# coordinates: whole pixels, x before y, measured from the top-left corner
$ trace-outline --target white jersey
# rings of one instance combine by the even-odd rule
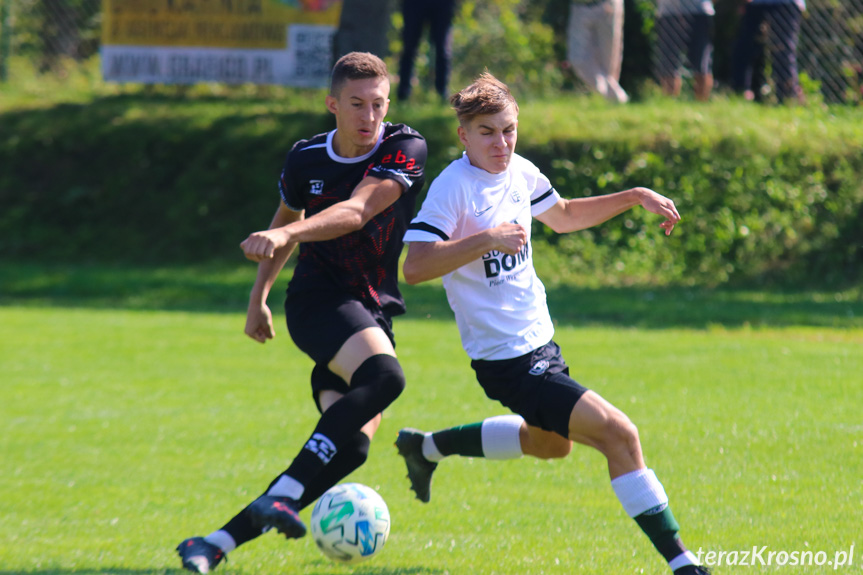
[[[547,306],[545,290],[534,269],[530,236],[532,218],[546,211],[557,203],[559,196],[545,176],[530,162],[514,153],[506,173],[494,174],[472,166],[466,154],[453,162],[432,182],[427,196],[418,214],[411,223],[404,238],[404,242],[430,242],[464,238],[506,222],[516,223],[526,228],[528,240],[521,252],[514,256],[494,251],[442,277],[443,283],[460,332],[463,347],[471,359],[491,360],[508,359],[523,355],[551,341],[554,331]]]

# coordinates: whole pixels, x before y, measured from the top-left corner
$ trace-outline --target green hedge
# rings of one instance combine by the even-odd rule
[[[659,142],[649,150],[637,150],[623,142],[607,146],[575,141],[558,142],[544,160],[554,182],[587,195],[642,185],[656,189],[673,198],[684,219],[669,239],[660,234],[657,218],[643,210],[634,210],[602,227],[562,238],[544,229],[543,237],[569,257],[567,269],[577,269],[582,281],[593,276],[604,284],[626,282],[723,284],[729,282],[815,283],[843,284],[859,277],[863,255],[863,189],[859,175],[863,172],[863,157],[860,153],[801,156],[790,150],[780,150],[773,156],[754,155],[739,141],[719,140],[707,146],[682,145],[675,142]],[[560,157],[578,158],[574,161],[554,159]]]
[[[719,100],[708,105],[661,100],[615,108],[593,98],[522,101],[519,152],[541,166],[564,196],[597,194],[644,184],[674,198],[684,220],[671,237],[664,237],[654,216],[636,209],[590,231],[558,237],[539,225],[536,231],[539,267],[547,281],[577,284],[734,284],[766,282],[785,284],[846,285],[863,277],[863,112],[856,109],[770,109],[741,102]],[[275,99],[247,97],[110,96],[83,103],[0,112],[0,258],[74,262],[178,263],[243,260],[237,244],[252,231],[266,227],[278,203],[275,183],[285,153],[296,139],[332,128],[332,119],[321,111],[322,93],[283,91]],[[452,112],[441,105],[425,105],[399,109],[394,103],[390,116],[397,122],[406,116],[430,141],[429,176],[435,176],[459,151]]]

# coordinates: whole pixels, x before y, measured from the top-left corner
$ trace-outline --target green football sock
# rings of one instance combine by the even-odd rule
[[[431,435],[434,443],[441,455],[445,456],[456,455],[468,457],[483,457],[482,438],[482,422],[479,422],[458,426],[435,432]]]
[[[679,526],[668,504],[668,497],[653,471],[648,469],[640,469],[612,479],[612,487],[628,515],[633,518],[673,570],[696,562],[694,555],[686,549],[678,534]]]
[[[646,512],[633,518],[666,561],[670,561],[686,551],[686,548],[678,536],[679,526],[670,508],[667,506],[658,513],[650,514]]]
[[[428,434],[424,443],[423,453],[431,461],[439,461],[448,455],[458,455],[468,457],[479,457],[496,460],[516,459],[522,457],[520,438],[520,431],[525,419],[518,415],[509,414],[489,417],[480,422],[454,427]],[[427,443],[431,438],[431,446]]]

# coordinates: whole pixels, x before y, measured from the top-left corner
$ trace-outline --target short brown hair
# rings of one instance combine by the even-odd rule
[[[330,86],[330,95],[337,96],[346,81],[373,78],[389,78],[386,64],[376,55],[366,52],[351,52],[339,58],[332,70]]]
[[[463,125],[470,122],[476,117],[482,115],[490,115],[499,113],[511,105],[518,114],[519,108],[514,96],[506,85],[488,72],[484,72],[471,84],[452,96],[450,102],[457,115],[459,122]]]

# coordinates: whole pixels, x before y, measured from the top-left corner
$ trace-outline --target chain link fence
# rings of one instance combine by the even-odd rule
[[[863,0],[828,0],[813,1],[811,3],[801,27],[801,37],[798,59],[802,69],[813,80],[820,83],[822,92],[830,101],[860,103],[863,99]]]
[[[733,14],[721,14],[719,1],[715,6],[708,0],[657,0],[655,25],[653,33],[653,72],[667,94],[677,93],[684,78],[691,78],[696,97],[712,78],[713,66],[709,41],[715,38],[726,43],[718,46],[728,61],[728,80],[733,89],[751,99],[771,101],[803,100],[807,94],[820,93],[826,101],[859,103],[861,99],[861,81],[863,74],[863,0],[797,0],[756,0],[732,5]],[[714,26],[727,24],[733,19],[734,33],[717,34]],[[728,11],[728,3],[721,7]]]
[[[829,103],[861,103],[863,95],[863,0],[808,0],[805,11],[800,11],[792,0],[758,0],[754,2],[719,0],[715,3],[717,14],[710,29],[696,16],[710,0],[637,0],[640,4],[655,8],[657,17],[648,33],[653,53],[653,77],[668,91],[673,91],[675,83],[692,83],[697,91],[703,75],[720,65],[727,68],[730,86],[757,99],[772,101],[796,98],[799,92],[819,94]],[[12,60],[39,74],[65,75],[78,65],[98,56],[102,21],[102,0],[0,0],[0,81],[15,82],[15,76],[9,72]],[[723,43],[725,62],[705,61],[699,46],[708,37]],[[459,67],[457,55],[453,65]]]
[[[70,67],[81,63],[98,54],[101,29],[101,0],[0,0],[0,46],[6,46],[0,53],[0,65],[8,72],[11,60],[17,57],[39,74],[49,73],[62,76],[70,71]],[[6,80],[14,81],[14,77]]]

